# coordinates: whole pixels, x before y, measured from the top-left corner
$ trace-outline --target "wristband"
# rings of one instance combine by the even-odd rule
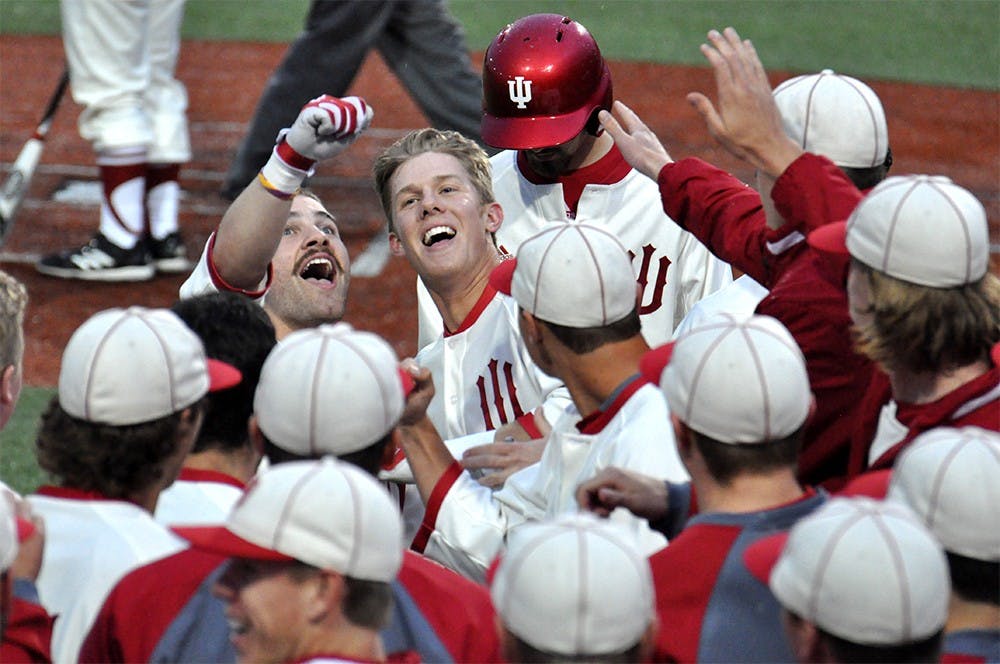
[[[289,193],[282,191],[276,187],[268,180],[262,171],[257,174],[257,180],[268,193],[277,198],[283,200],[289,200],[299,193],[301,190],[298,186],[293,192]]]
[[[290,146],[284,148],[284,152],[295,156],[294,165],[289,164],[282,156],[279,144],[272,152],[271,156],[258,175],[258,182],[271,194],[281,199],[286,200],[294,196],[299,190],[303,180],[311,174],[313,161],[305,158],[291,150]],[[303,166],[306,168],[300,168],[296,166]]]

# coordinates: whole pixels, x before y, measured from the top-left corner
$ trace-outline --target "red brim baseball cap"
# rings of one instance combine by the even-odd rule
[[[19,542],[24,542],[36,532],[36,526],[30,521],[17,516],[16,518],[17,538]]]
[[[517,262],[516,258],[512,258],[503,261],[491,271],[488,280],[491,287],[500,292],[508,295],[512,295],[512,285],[513,275],[516,268]]]
[[[849,254],[846,244],[846,236],[847,222],[843,221],[825,225],[809,233],[807,241],[810,246],[819,251],[831,254],[843,256],[848,256]]]
[[[891,476],[891,469],[873,471],[862,473],[851,480],[835,493],[839,496],[865,496],[880,500],[886,497]]]
[[[207,361],[207,368],[209,376],[209,392],[214,392],[234,387],[242,382],[242,374],[239,369],[225,362],[209,358]]]
[[[415,387],[415,382],[411,375],[402,369],[398,369],[398,373],[403,392],[404,397],[408,396],[413,390]]]
[[[252,543],[236,535],[224,526],[190,526],[171,528],[177,535],[191,543],[194,548],[201,550],[219,554],[228,557],[239,557],[260,560],[283,561],[291,561],[295,558]]]
[[[778,534],[763,538],[747,547],[743,556],[744,563],[753,576],[767,586],[771,572],[777,563],[788,539],[788,532],[783,532]]]
[[[671,342],[648,351],[641,357],[639,365],[640,373],[643,378],[654,385],[659,385],[663,371],[669,363],[671,357],[674,349],[674,343]]]
[[[481,133],[484,142],[493,147],[505,149],[524,150],[537,149],[558,146],[572,139],[582,131],[594,109],[588,105],[565,115],[529,117],[500,117],[484,112],[481,121]]]

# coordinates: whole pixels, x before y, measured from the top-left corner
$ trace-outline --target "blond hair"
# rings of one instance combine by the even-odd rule
[[[461,163],[469,176],[482,204],[495,202],[492,184],[492,174],[488,155],[476,142],[455,131],[444,131],[431,128],[425,128],[411,132],[383,151],[375,160],[373,166],[374,186],[387,219],[390,232],[394,232],[394,223],[389,182],[397,169],[410,159],[425,153],[434,152],[451,155]]]
[[[855,327],[856,346],[860,352],[889,371],[928,372],[942,372],[982,361],[989,362],[990,348],[1000,340],[1000,279],[988,272],[980,281],[953,288],[937,288],[918,285],[903,281],[877,271],[855,260],[851,265],[869,282],[871,322],[863,327]]]
[[[0,371],[8,366],[18,366],[22,359],[24,348],[23,323],[28,297],[26,289],[22,283],[8,273],[0,270]]]

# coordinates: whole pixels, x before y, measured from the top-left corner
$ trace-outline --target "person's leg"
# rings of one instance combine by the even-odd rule
[[[119,281],[148,279],[155,273],[146,253],[144,200],[147,153],[152,140],[152,124],[143,107],[142,96],[148,84],[149,70],[145,58],[147,31],[147,7],[139,3],[124,3],[117,0],[64,0],[61,4],[64,42],[74,100],[85,108],[77,121],[81,136],[92,143],[103,186],[99,231],[87,245],[44,257],[36,266],[44,274],[66,278]]]
[[[401,0],[396,2],[391,21],[376,45],[383,58],[396,74],[433,126],[439,129],[453,129],[481,143],[480,134],[480,123],[482,111],[482,84],[479,69],[471,64],[464,31],[460,24],[450,13],[444,0]]]
[[[278,132],[292,123],[303,105],[321,94],[344,96],[374,41],[383,30],[391,10],[391,3],[369,0],[362,2],[335,0],[313,0],[303,31],[289,47],[282,61],[271,75],[259,100],[247,132],[226,175],[221,192],[226,198],[233,199],[246,187],[269,158]]]
[[[181,165],[192,158],[186,112],[188,99],[185,87],[174,75],[180,48],[180,36],[185,0],[156,0],[152,3],[149,25],[149,41],[150,84],[146,92],[144,101],[153,125],[153,141],[149,149],[146,182],[147,239],[153,263],[157,270],[168,273],[188,272],[191,268],[179,231],[179,210],[180,190],[178,179]]]

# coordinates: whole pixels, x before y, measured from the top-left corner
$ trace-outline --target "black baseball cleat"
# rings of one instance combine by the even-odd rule
[[[158,272],[166,274],[175,274],[189,272],[193,266],[192,262],[188,259],[186,247],[179,232],[175,231],[158,240],[152,237],[147,238],[148,247],[154,268]]]
[[[84,246],[43,257],[36,265],[37,271],[45,275],[61,278],[92,281],[121,282],[144,281],[152,278],[156,272],[145,243],[140,240],[133,249],[124,249],[114,244],[99,232]]]

